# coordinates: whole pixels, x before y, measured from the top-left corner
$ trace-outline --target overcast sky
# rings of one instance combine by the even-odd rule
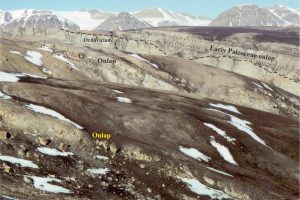
[[[85,9],[96,9],[108,11],[133,11],[140,10],[148,8],[159,7],[167,9],[178,12],[187,12],[199,16],[207,16],[213,18],[225,10],[234,6],[245,4],[256,4],[262,7],[268,7],[272,5],[279,4],[290,7],[295,9],[299,9],[299,0],[251,0],[253,1],[245,0],[177,0],[0,0],[0,9],[5,10],[11,10],[27,8],[41,9],[54,10],[65,10],[65,11]]]

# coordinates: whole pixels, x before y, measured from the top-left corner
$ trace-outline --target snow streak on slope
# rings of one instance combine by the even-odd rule
[[[24,178],[29,178],[33,180],[33,184],[35,188],[48,192],[57,193],[72,193],[71,191],[67,189],[60,186],[55,185],[53,184],[48,183],[50,182],[56,182],[60,183],[61,181],[60,179],[54,178],[49,178],[33,176],[29,176],[25,175]]]
[[[226,105],[218,103],[218,104],[209,103],[209,105],[216,108],[220,108],[233,112],[240,114],[241,114],[236,107],[230,105]]]
[[[18,164],[22,166],[23,167],[38,168],[38,166],[31,161],[18,158],[17,158],[10,156],[0,156],[0,160],[3,161],[9,162],[13,164]]]
[[[83,127],[75,123],[64,117],[64,116],[57,112],[53,110],[46,108],[45,107],[32,104],[27,104],[29,105],[24,106],[31,110],[35,112],[40,113],[47,115],[49,115],[53,117],[61,120],[66,121],[72,124],[78,128],[81,129],[83,129]]]
[[[186,183],[190,190],[195,193],[199,195],[206,195],[210,197],[212,199],[232,199],[227,194],[222,191],[211,188],[203,184],[196,179],[194,178],[191,179],[187,178],[178,178],[181,180],[185,183]]]
[[[231,177],[233,177],[233,175],[227,173],[220,170],[215,169],[211,167],[206,167],[212,171],[217,172],[217,173]]]
[[[220,129],[214,125],[213,124],[205,123],[204,124],[204,125],[210,128],[216,132],[218,134],[225,138],[228,142],[233,143],[235,143],[233,142],[237,139],[234,138],[229,137],[231,136],[227,136],[226,132]]]
[[[215,141],[215,139],[212,135],[210,141],[210,142],[212,145],[224,159],[225,160],[230,163],[236,165],[238,165],[234,159],[228,148],[223,145],[222,145]]]
[[[202,161],[209,162],[209,160],[212,159],[208,156],[202,153],[196,149],[192,148],[187,148],[180,146],[179,145],[179,150],[185,154],[197,160]]]
[[[38,151],[44,154],[52,156],[60,156],[67,157],[65,156],[75,155],[71,152],[63,152],[59,151],[56,149],[45,147],[38,147],[37,150]]]
[[[42,66],[43,63],[41,59],[43,55],[38,52],[32,51],[27,51],[26,56],[24,58],[28,61],[38,66]]]

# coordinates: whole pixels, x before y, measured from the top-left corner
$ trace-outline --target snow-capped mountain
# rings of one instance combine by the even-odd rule
[[[254,5],[241,5],[227,10],[219,15],[214,21],[206,17],[195,16],[188,13],[177,13],[161,8],[153,8],[129,13],[123,12],[119,13],[96,10],[64,11],[57,11],[41,10],[27,9],[8,11],[0,11],[0,28],[11,28],[26,27],[30,28],[49,27],[71,29],[94,30],[124,30],[141,28],[167,26],[245,26],[300,26],[300,12],[296,10],[280,5],[273,6],[267,9]]]
[[[141,21],[137,18],[129,13],[125,12],[122,12],[118,14],[110,17],[103,22],[98,26],[94,29],[97,30],[105,30],[109,31],[122,30],[139,29],[143,28],[152,27],[149,23],[142,21]]]
[[[286,23],[287,25],[291,24],[300,25],[300,12],[294,9],[289,8],[281,5],[277,5],[270,7],[268,10],[271,12]]]
[[[1,19],[3,29],[4,28],[17,28],[21,27],[22,28],[43,28],[47,27],[54,28],[75,29],[79,29],[79,26],[75,23],[69,20],[58,15],[56,15],[50,11],[44,10],[22,9],[24,10],[20,10],[5,12],[3,12]]]
[[[98,10],[82,10],[78,11],[51,11],[58,16],[60,16],[69,20],[76,23],[82,30],[92,30],[94,29],[107,19],[110,17],[115,15],[116,13],[107,12]]]
[[[184,13],[176,13],[160,8],[150,8],[152,9],[148,9],[141,11],[131,13],[134,14],[137,18],[150,24],[155,27],[162,26],[203,26],[208,25],[211,21],[209,18],[205,17],[197,17],[190,14]]]
[[[210,26],[285,26],[286,24],[283,20],[278,17],[268,10],[260,7],[256,5],[241,5],[227,10],[219,15],[216,19],[211,22]]]

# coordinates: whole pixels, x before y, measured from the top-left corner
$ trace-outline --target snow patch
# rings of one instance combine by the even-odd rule
[[[209,162],[209,160],[212,159],[208,156],[202,153],[196,149],[194,148],[187,148],[180,146],[179,145],[179,150],[185,154],[197,160],[202,161]]]
[[[132,103],[132,100],[128,98],[124,97],[116,97],[118,102],[127,103]]]
[[[20,74],[23,76],[25,76],[29,77],[34,78],[47,79],[47,77],[43,77],[31,74],[25,73]]]
[[[226,105],[218,103],[218,104],[209,103],[209,105],[217,108],[221,108],[226,110],[240,114],[241,114],[236,107],[230,105]]]
[[[10,51],[10,53],[16,54],[22,56],[23,56],[20,52],[16,51]]]
[[[8,200],[16,200],[16,198],[4,195],[1,196],[1,197]]]
[[[251,82],[260,88],[263,89],[263,87],[261,85],[254,82]]]
[[[0,156],[0,160],[9,162],[13,164],[19,164],[23,167],[38,168],[38,166],[31,161],[18,158],[10,156]]]
[[[265,83],[263,82],[260,83],[267,89],[271,91],[272,91],[274,90]]]
[[[97,155],[96,158],[102,160],[108,160],[109,158],[105,156]]]
[[[58,183],[62,182],[62,180],[55,178],[49,178],[33,176],[26,176],[25,174],[24,178],[29,178],[33,180],[33,184],[35,188],[48,192],[57,193],[72,193],[71,191],[63,187],[51,184],[48,182],[58,182]]]
[[[193,178],[192,179],[188,178],[178,178],[181,180],[185,183],[186,183],[189,189],[193,192],[199,195],[206,195],[213,199],[230,199],[230,196],[229,196],[225,193],[223,191],[214,189],[207,186],[198,181],[197,179]]]
[[[37,150],[38,151],[44,154],[52,156],[62,156],[67,157],[65,156],[75,155],[71,152],[62,152],[57,150],[57,149],[45,147],[38,147]]]
[[[214,125],[213,124],[205,123],[204,124],[204,125],[210,128],[216,132],[216,133],[220,135],[228,141],[228,142],[233,143],[235,143],[233,142],[237,139],[231,137],[226,134],[226,132],[220,129]]]
[[[114,92],[120,94],[125,94],[121,91],[117,90],[113,90]]]
[[[52,75],[52,72],[48,69],[44,67],[43,66],[42,70],[45,74]]]
[[[42,66],[43,63],[41,59],[43,55],[38,52],[32,51],[27,51],[26,54],[26,56],[24,56],[25,59],[30,62],[38,66]]]
[[[238,165],[231,154],[228,148],[222,145],[215,141],[215,138],[212,136],[211,135],[210,142],[211,144],[218,152],[224,159],[225,160],[230,163],[236,165]]]
[[[5,94],[0,91],[0,99],[9,100],[7,99],[12,99],[12,97]]]
[[[37,48],[40,50],[47,51],[52,53],[54,51],[52,50],[48,47],[46,46],[42,46],[41,48]]]
[[[54,57],[67,63],[71,66],[71,68],[78,70],[80,70],[76,67],[75,66],[75,65],[62,55],[60,54],[58,55],[54,55]]]
[[[0,81],[7,82],[17,82],[19,81],[19,77],[25,76],[24,75],[16,73],[9,73],[0,71]]]
[[[98,174],[103,175],[107,174],[107,172],[111,171],[107,168],[89,168],[91,169],[87,169],[87,173],[92,174]]]
[[[136,54],[131,54],[131,56],[132,56],[146,62],[151,65],[155,68],[158,69],[158,66],[156,64],[152,63],[149,61]]]
[[[233,175],[227,173],[220,170],[215,169],[211,167],[206,167],[212,171],[216,172],[220,174],[222,174],[227,176],[234,177]]]
[[[32,104],[27,104],[29,105],[25,105],[25,107],[35,112],[43,114],[52,116],[53,117],[61,120],[66,121],[72,124],[79,129],[83,129],[83,127],[79,125],[64,117],[64,116],[57,112],[53,110],[46,108],[45,107]]]

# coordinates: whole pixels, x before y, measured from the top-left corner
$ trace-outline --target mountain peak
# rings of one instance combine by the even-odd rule
[[[210,25],[211,26],[281,26],[285,25],[285,22],[281,19],[268,10],[260,7],[254,4],[248,4],[244,5],[240,5],[240,6],[229,9],[220,14]]]

